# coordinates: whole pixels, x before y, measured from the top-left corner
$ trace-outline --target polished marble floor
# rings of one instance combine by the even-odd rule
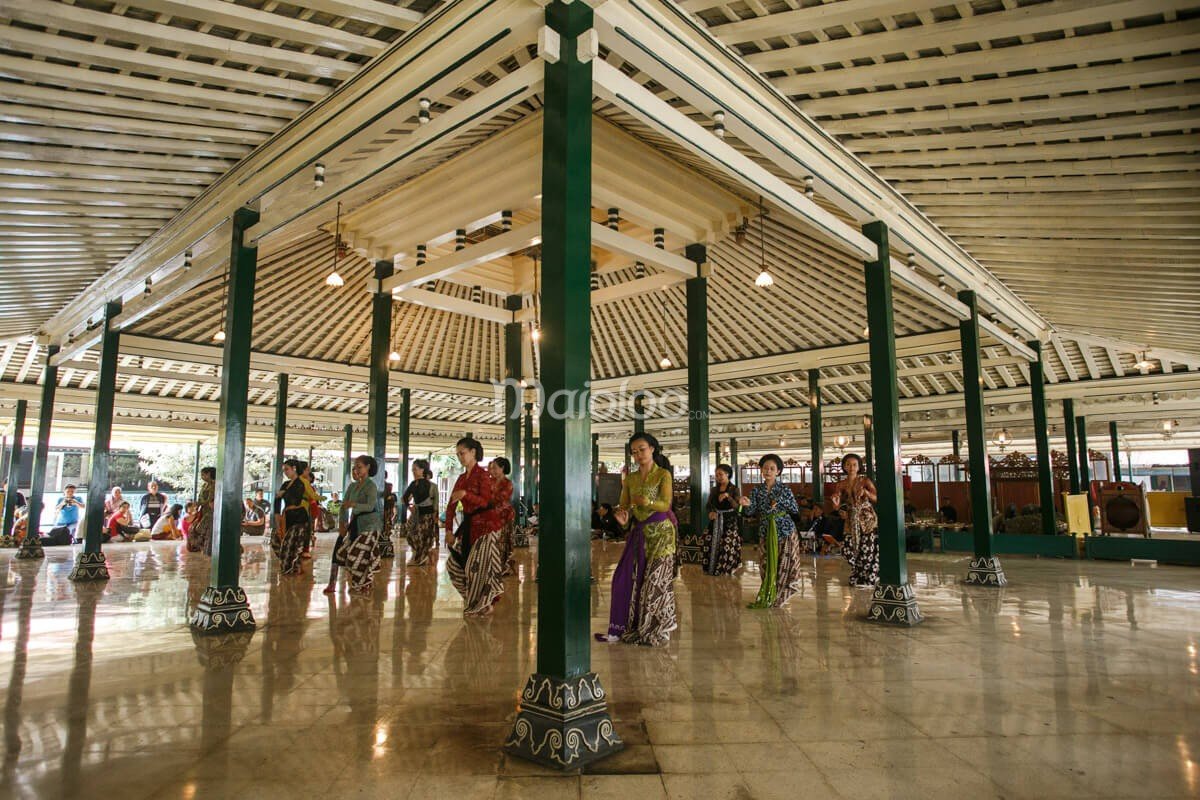
[[[861,622],[865,594],[847,589],[844,562],[820,558],[805,571],[803,592],[784,611],[749,611],[758,582],[757,566],[748,561],[740,577],[714,579],[686,566],[676,583],[681,627],[665,650],[595,645],[592,664],[606,685],[625,751],[578,775],[562,776],[501,754],[520,686],[532,670],[536,597],[531,550],[517,551],[520,563],[492,620],[464,621],[443,567],[413,568],[398,559],[369,599],[323,596],[330,542],[322,539],[313,576],[282,578],[260,541],[245,539],[243,582],[260,626],[253,636],[218,647],[194,642],[185,620],[208,581],[209,561],[168,542],[106,547],[113,579],[101,587],[70,583],[71,549],[48,549],[45,562],[20,562],[1,551],[0,682],[4,692],[5,756],[0,798],[147,798],[533,798],[963,798],[1198,797],[1200,789],[1200,569],[1010,558],[1004,563],[1012,585],[1002,591],[963,587],[966,557],[911,556],[910,570],[927,623],[907,631]],[[607,621],[608,581],[622,545],[595,543],[592,617],[596,631]]]

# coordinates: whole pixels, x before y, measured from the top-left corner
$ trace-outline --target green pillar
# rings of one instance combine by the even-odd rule
[[[239,585],[241,528],[251,348],[257,265],[257,247],[246,245],[244,232],[259,221],[259,212],[243,206],[234,213],[232,231],[221,378],[216,469],[217,474],[213,538],[211,584],[204,590],[189,623],[194,632],[219,634],[254,629],[255,622],[244,591]]]
[[[808,370],[810,423],[810,445],[812,465],[812,497],[814,506],[823,506],[825,500],[824,491],[824,481],[822,411],[822,401],[819,369],[813,368]]]
[[[961,446],[960,433],[958,429],[954,429],[951,436],[952,444],[952,452],[955,458],[961,458]]]
[[[282,481],[282,464],[285,459],[289,379],[287,374],[280,372],[277,376],[277,393],[275,409],[274,430],[275,447],[272,476],[270,485],[277,487]]]
[[[730,464],[734,470],[734,475],[730,477],[732,481],[741,488],[740,483],[740,468],[739,461],[738,446],[736,438],[731,438],[729,442]]]
[[[592,434],[591,439],[591,467],[592,487],[591,498],[594,503],[597,499],[598,479],[600,459],[599,450],[599,434]]]
[[[1074,401],[1070,398],[1062,400],[1062,406],[1064,418],[1064,426],[1066,442],[1066,452],[1068,463],[1070,494],[1080,494],[1080,482],[1079,463],[1077,453],[1076,430],[1076,418],[1074,412]]]
[[[690,482],[690,519],[693,540],[697,545],[690,554],[696,563],[703,562],[702,551],[698,543],[705,526],[710,481],[709,448],[709,366],[707,280],[701,269],[707,261],[706,247],[702,244],[690,244],[685,249],[685,256],[696,264],[696,276],[686,281],[687,320],[688,424]]]
[[[399,431],[399,440],[400,462],[398,469],[399,473],[396,485],[397,492],[403,492],[408,482],[409,478],[411,455],[411,388],[405,386],[401,391],[401,403],[398,427]],[[407,506],[403,503],[398,503],[399,518],[401,522],[407,522]]]
[[[13,425],[13,434],[12,447],[9,459],[7,482],[8,490],[5,494],[0,535],[11,536],[13,529],[17,504],[17,498],[22,458],[23,436],[26,421],[28,404],[27,400],[21,399],[16,402]],[[28,530],[36,534],[37,524],[31,524]]]
[[[379,468],[374,480],[379,491],[379,508],[382,512],[384,494],[387,426],[389,395],[389,360],[391,332],[392,296],[390,292],[381,290],[376,282],[376,290],[372,296],[372,314],[368,398],[367,451],[378,462]],[[378,541],[378,550],[381,558],[394,558],[394,544],[389,530],[384,530]],[[376,260],[374,268],[375,281],[381,281],[393,275],[395,266],[390,260]]]
[[[533,415],[533,402],[525,402],[524,407],[525,412],[524,425],[524,486],[523,493],[527,507],[531,513],[535,495],[534,486],[535,481],[534,456]]]
[[[865,472],[869,477],[874,478],[874,458],[873,454],[874,446],[874,441],[873,426],[869,415],[865,415],[863,419],[864,429],[864,445],[863,445],[865,464]]]
[[[1087,438],[1086,417],[1082,415],[1076,417],[1077,447],[1079,470],[1080,492],[1090,497],[1091,482],[1090,469],[1090,462]]]
[[[197,440],[195,448],[194,458],[193,483],[193,491],[191,495],[193,500],[197,499],[199,494],[200,473],[201,465],[201,452],[202,442]]]
[[[635,393],[633,400],[634,408],[634,415],[633,426],[635,435],[645,433],[645,395],[640,392]]]
[[[104,507],[109,481],[109,456],[119,354],[119,331],[114,328],[113,321],[122,309],[121,300],[106,302],[102,325],[100,361],[98,367],[97,393],[94,420],[94,437],[91,455],[91,473],[86,501],[86,511],[83,523],[84,548],[77,556],[74,568],[68,577],[74,581],[108,580],[109,576],[106,561],[101,549],[101,538],[106,522]]]
[[[1005,586],[1007,582],[1000,562],[994,553],[993,542],[990,467],[987,450],[978,303],[974,290],[963,290],[958,293],[958,298],[970,312],[969,318],[959,323],[969,462],[969,489],[972,511],[974,557],[970,563],[965,583],[993,587]]]
[[[512,503],[515,509],[520,507],[520,495],[523,490],[521,457],[522,453],[522,432],[521,405],[523,398],[523,391],[520,385],[522,378],[522,346],[523,342],[522,323],[514,321],[505,325],[505,375],[507,384],[505,388],[504,424],[506,456],[512,467],[510,478],[514,488]],[[506,307],[515,314],[524,305],[521,295],[510,295],[506,300]]]
[[[353,445],[353,427],[351,423],[344,426],[343,457],[342,479],[341,483],[343,488],[349,485],[351,478],[352,447]]]
[[[1038,340],[1032,340],[1027,344],[1037,355],[1037,360],[1030,363],[1030,382],[1039,490],[1039,500],[1042,520],[1041,530],[1044,535],[1056,535],[1056,519],[1054,502],[1053,467],[1050,454],[1049,433],[1045,395],[1045,370],[1042,343]]]
[[[877,245],[877,260],[865,263],[865,276],[871,375],[872,415],[875,431],[878,502],[879,582],[874,590],[868,618],[879,622],[910,626],[920,623],[923,619],[907,575],[903,508],[897,373],[888,228],[883,222],[875,221],[863,226],[863,234]]]
[[[35,533],[39,531],[43,502],[50,436],[53,418],[55,397],[58,384],[58,367],[51,365],[51,360],[59,351],[58,346],[52,345],[47,348],[39,410],[39,422],[32,469],[30,493],[28,498],[29,532]],[[22,559],[41,559],[44,555],[39,536],[27,535],[15,558]]]
[[[1119,434],[1117,421],[1110,421],[1109,426],[1110,441],[1111,445],[1112,469],[1112,480],[1116,482],[1121,482],[1122,478],[1120,462]]]
[[[580,39],[593,28],[593,12],[589,4],[556,0],[545,8],[547,26],[561,38],[558,61],[546,64],[543,95],[542,188],[542,378],[548,398],[571,398],[570,402],[542,409],[539,442],[545,462],[538,555],[537,668],[525,685],[514,726],[504,748],[510,753],[558,769],[574,769],[623,747],[614,731],[599,678],[590,666],[590,494],[587,477],[590,420],[584,398],[590,376],[591,303],[590,298],[592,69],[590,61],[580,61],[577,50]]]

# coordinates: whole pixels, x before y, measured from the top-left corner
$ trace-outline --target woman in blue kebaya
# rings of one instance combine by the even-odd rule
[[[762,582],[757,598],[750,608],[782,607],[799,588],[800,559],[797,532],[791,515],[799,513],[798,505],[790,489],[778,480],[784,468],[782,460],[777,454],[767,454],[761,458],[759,464],[764,483],[753,488],[749,496],[740,499],[741,513],[758,515],[760,546],[764,555],[761,568]]]

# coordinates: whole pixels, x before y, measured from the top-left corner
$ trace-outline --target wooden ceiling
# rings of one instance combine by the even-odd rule
[[[1200,135],[1200,5],[1193,0],[980,0],[952,3],[935,0],[776,0],[720,3],[709,0],[682,0],[712,32],[910,200],[1053,324],[1113,337],[1198,352],[1200,294]]]

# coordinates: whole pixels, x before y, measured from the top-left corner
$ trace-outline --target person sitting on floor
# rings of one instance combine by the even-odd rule
[[[262,513],[258,508],[253,499],[247,497],[244,501],[244,512],[241,527],[242,534],[262,536],[265,531],[266,527],[266,520]]]
[[[109,518],[106,526],[110,541],[120,541],[127,542],[132,541],[140,529],[132,524],[133,523],[130,505],[127,501],[122,501],[115,512]]]
[[[150,540],[179,540],[183,538],[180,522],[183,510],[183,506],[177,503],[171,506],[167,512],[160,515],[150,533]]]
[[[621,535],[621,529],[615,518],[612,505],[608,503],[601,503],[593,514],[592,527],[593,531],[599,532],[599,539],[619,539]]]
[[[955,507],[947,503],[942,505],[939,511],[942,522],[945,523],[953,524],[958,522],[958,513]]]
[[[184,515],[179,524],[180,530],[185,539],[189,534],[189,530],[192,522],[196,517],[198,506],[197,502],[190,501],[185,504]]]

